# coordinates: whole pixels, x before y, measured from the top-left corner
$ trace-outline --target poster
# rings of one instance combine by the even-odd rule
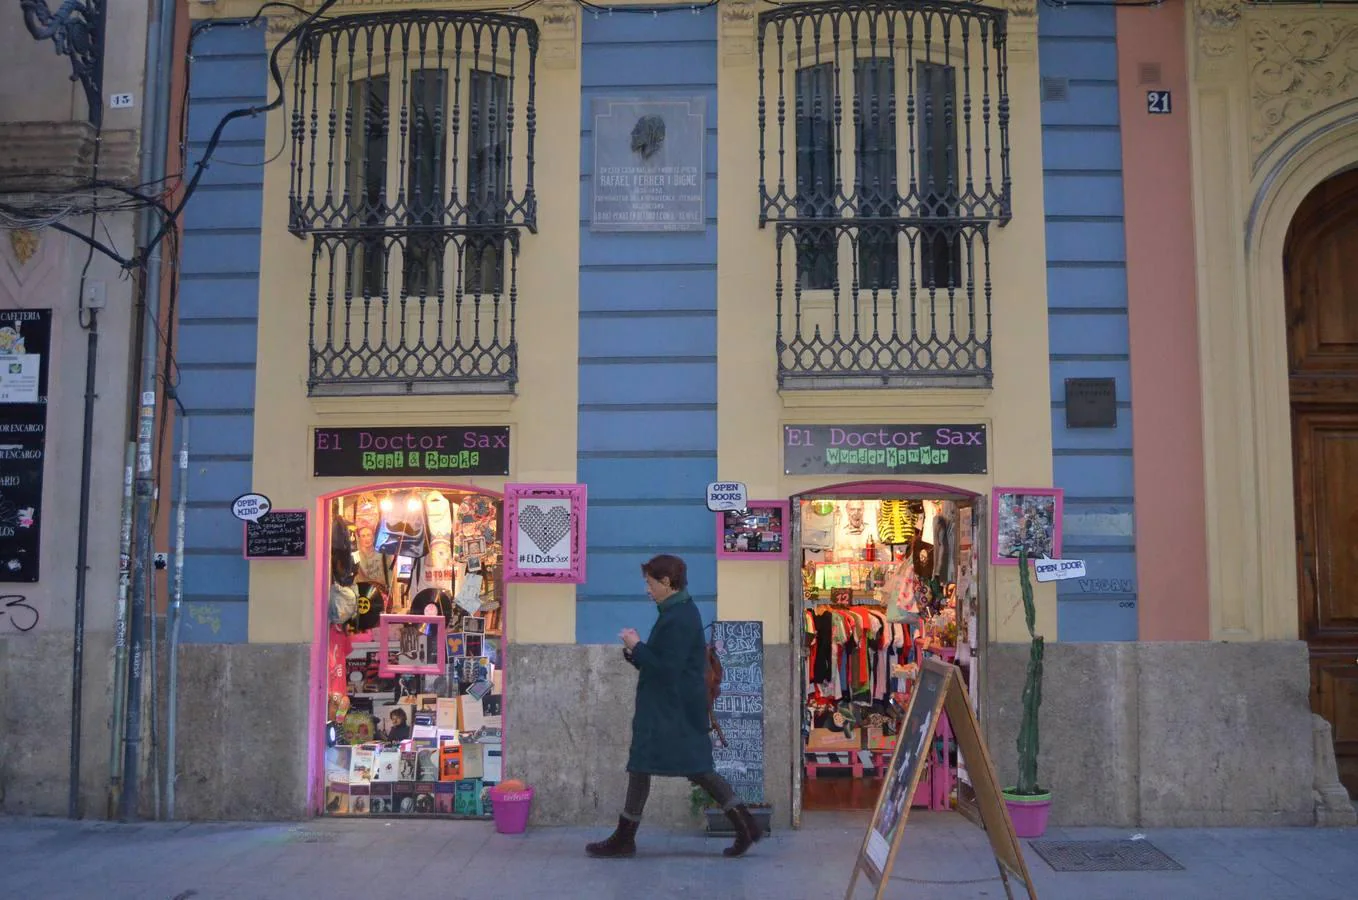
[[[1037,488],[996,487],[993,496],[991,547],[993,564],[1017,566],[1020,548],[1026,548],[1029,559],[1060,558],[1061,546],[1061,522],[1063,511],[1063,493],[1060,489]]]
[[[51,338],[51,311],[40,309],[0,310],[0,582],[29,583],[39,580],[43,489],[46,442],[46,400]]]

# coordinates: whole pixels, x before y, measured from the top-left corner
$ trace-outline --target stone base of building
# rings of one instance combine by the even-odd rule
[[[1039,780],[1053,792],[1051,824],[1150,827],[1310,826],[1317,822],[1307,646],[1301,642],[1239,643],[1189,643],[1047,644],[1040,731]],[[1015,745],[1028,648],[1026,643],[990,647],[985,718],[988,744],[1002,783],[1012,783],[1016,773]]]
[[[1306,645],[1300,642],[1049,644],[1046,649],[1039,778],[1053,793],[1052,824],[1133,827],[1304,826],[1334,822],[1325,755],[1310,709]],[[177,817],[192,820],[291,820],[307,817],[309,645],[186,645],[180,652]],[[636,674],[615,646],[519,645],[511,647],[505,699],[505,773],[535,785],[534,824],[610,826],[623,800]],[[0,755],[0,809],[9,814],[66,815],[68,787],[70,638],[60,634],[0,639],[0,729],[7,751]],[[790,825],[793,761],[798,738],[787,644],[765,646],[765,787],[775,829]],[[87,635],[81,816],[106,818],[112,669],[111,634]],[[1027,644],[990,646],[982,725],[1002,783],[1012,782]],[[701,827],[683,779],[657,779],[645,818],[656,827]],[[149,814],[150,782],[142,789],[143,814]]]

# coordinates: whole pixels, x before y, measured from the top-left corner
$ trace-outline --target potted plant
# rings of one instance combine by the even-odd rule
[[[1022,697],[1022,716],[1017,740],[1018,774],[1016,786],[1002,790],[1002,794],[1018,837],[1033,838],[1042,836],[1047,825],[1052,794],[1039,786],[1037,773],[1039,749],[1039,713],[1042,700],[1044,637],[1035,634],[1035,606],[1026,548],[1020,548],[1019,567],[1021,590],[1027,627],[1030,637],[1030,651]]]
[[[724,811],[717,807],[711,797],[702,789],[695,786],[691,789],[690,800],[690,808],[694,815],[703,817],[705,824],[705,833],[709,836],[733,836],[735,831]],[[748,810],[765,837],[771,834],[772,807],[768,804],[747,804]]]

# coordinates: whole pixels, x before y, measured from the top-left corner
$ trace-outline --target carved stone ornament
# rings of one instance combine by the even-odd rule
[[[541,53],[545,68],[562,69],[574,68],[576,64],[578,7],[572,0],[547,0],[541,7]]]
[[[1197,19],[1200,27],[1209,30],[1231,30],[1239,23],[1242,13],[1242,0],[1196,0]]]
[[[754,64],[755,40],[757,24],[756,0],[723,0],[720,6],[720,35],[723,64],[730,65]]]
[[[1037,13],[1037,0],[1002,0],[1002,6],[1012,18],[1021,18],[1025,19],[1035,17]]]
[[[1358,19],[1320,17],[1297,20],[1270,19],[1251,23],[1249,49],[1249,83],[1253,110],[1250,135],[1257,151],[1274,135],[1309,115],[1340,102],[1358,97]]]
[[[21,266],[27,264],[38,251],[40,239],[37,232],[29,229],[14,229],[9,232],[10,243],[15,257]]]
[[[1235,30],[1241,20],[1243,3],[1239,0],[1195,0],[1198,45],[1201,56],[1209,60],[1220,59],[1231,55],[1236,47]]]

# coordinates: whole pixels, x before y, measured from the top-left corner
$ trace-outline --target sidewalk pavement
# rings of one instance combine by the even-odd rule
[[[296,823],[243,824],[111,823],[0,817],[0,895],[13,898],[129,900],[270,900],[277,897],[358,900],[370,897],[416,897],[431,900],[513,900],[527,898],[658,900],[662,898],[714,898],[718,900],[835,900],[843,896],[867,821],[866,814],[809,814],[802,829],[768,837],[741,860],[721,858],[727,840],[642,827],[636,859],[589,860],[582,846],[607,832],[575,828],[534,829],[524,836],[497,835],[489,822],[325,819]],[[1246,900],[1268,898],[1347,900],[1358,897],[1358,829],[1147,830],[1144,838],[1184,867],[1180,872],[1057,873],[1023,841],[1038,896],[1044,900]],[[912,812],[886,897],[956,900],[1005,897],[984,833],[956,814]],[[1132,837],[1130,831],[1109,829],[1052,829],[1044,840],[1114,840]],[[855,896],[872,896],[861,878]]]

